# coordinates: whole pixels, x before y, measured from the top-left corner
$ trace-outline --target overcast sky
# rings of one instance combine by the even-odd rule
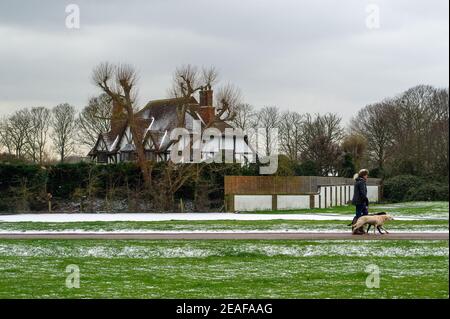
[[[222,81],[234,83],[242,89],[245,101],[258,107],[271,106],[302,112],[337,112],[346,120],[364,105],[395,95],[416,84],[429,84],[440,87],[448,87],[449,69],[449,0],[375,0],[371,1],[355,0],[290,0],[219,0],[81,1],[44,1],[0,0],[0,115],[8,114],[21,107],[52,106],[62,102],[67,102],[79,108],[83,107],[90,96],[100,93],[90,82],[91,69],[101,61],[130,63],[138,69],[140,77],[139,92],[141,106],[151,99],[165,98],[174,68],[182,64],[215,65],[220,71]],[[80,10],[80,29],[66,28],[66,5],[76,3]],[[376,14],[373,9],[365,10],[370,3],[379,7],[379,28],[369,28],[366,22]]]

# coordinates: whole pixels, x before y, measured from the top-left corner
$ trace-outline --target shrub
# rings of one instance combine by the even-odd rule
[[[383,169],[378,167],[373,168],[369,169],[370,173],[370,177],[375,178],[382,178],[385,174]]]
[[[449,187],[447,184],[435,183],[427,183],[417,187],[411,188],[408,192],[406,200],[410,201],[449,201]]]
[[[320,173],[320,169],[316,162],[308,160],[303,162],[296,165],[294,169],[295,173],[295,175],[300,176],[314,176],[321,175]]]
[[[411,175],[398,175],[400,176],[393,177],[386,180],[385,179],[383,193],[384,191],[384,198],[389,201],[398,202],[406,200],[409,192],[411,189],[420,187],[425,182],[421,178]]]

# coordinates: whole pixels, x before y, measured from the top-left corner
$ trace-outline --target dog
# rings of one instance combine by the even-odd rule
[[[350,224],[346,225],[349,226],[353,226],[355,224],[359,217],[357,217],[355,216]],[[386,212],[379,212],[381,213],[368,214],[369,216],[386,215]],[[372,225],[369,224],[367,229],[367,233],[368,233]],[[379,228],[378,230],[380,231]]]
[[[382,229],[386,234],[390,233],[383,227],[385,222],[388,221],[394,220],[392,216],[388,214],[384,213],[379,213],[376,215],[365,215],[358,218],[356,222],[352,226],[352,232],[355,233],[355,230],[367,224],[369,224],[368,232],[370,228],[370,226],[374,226],[374,235],[376,232],[377,229],[381,235],[382,233],[383,235]]]

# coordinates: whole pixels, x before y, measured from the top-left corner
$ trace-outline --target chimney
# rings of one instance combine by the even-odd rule
[[[214,120],[215,116],[215,109],[213,106],[213,92],[210,85],[203,87],[199,92],[199,101],[200,107],[198,112],[205,123],[208,124],[212,122]]]
[[[203,87],[202,90],[199,91],[199,102],[201,107],[206,106],[213,106],[213,92],[210,85]]]

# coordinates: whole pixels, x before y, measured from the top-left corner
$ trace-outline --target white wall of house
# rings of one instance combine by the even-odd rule
[[[201,148],[201,159],[204,160],[211,159],[219,153],[223,151],[228,152],[233,157],[233,149],[235,152],[235,162],[245,162],[246,157],[248,162],[253,160],[253,153],[246,143],[243,137],[237,136],[235,143],[232,136],[226,136],[218,135],[221,131],[211,130],[205,133],[203,137],[203,141],[197,140],[193,142],[193,148],[197,149]],[[190,143],[190,138],[183,136],[177,144],[168,148],[170,150],[175,147],[180,151]],[[209,138],[212,134],[215,138]],[[222,161],[226,160],[222,157]]]

